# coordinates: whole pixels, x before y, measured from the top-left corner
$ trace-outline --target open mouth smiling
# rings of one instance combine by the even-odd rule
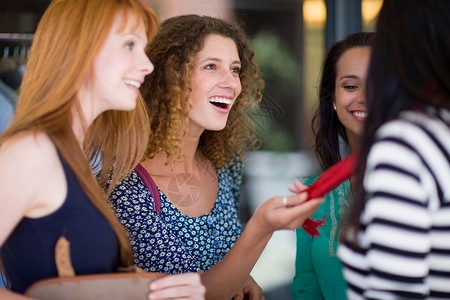
[[[129,79],[125,79],[124,81],[126,85],[127,84],[128,85],[136,88],[139,89],[141,85],[140,82],[133,80]]]
[[[366,119],[368,114],[366,113],[368,112],[358,111],[353,111],[351,112],[355,117],[363,119]]]
[[[227,98],[217,97],[213,97],[209,99],[209,102],[214,105],[218,107],[224,109],[226,109],[232,104],[232,100]]]

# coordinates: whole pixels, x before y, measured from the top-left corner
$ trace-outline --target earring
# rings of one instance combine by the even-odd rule
[[[337,106],[333,105],[333,108],[336,112],[336,107]]]

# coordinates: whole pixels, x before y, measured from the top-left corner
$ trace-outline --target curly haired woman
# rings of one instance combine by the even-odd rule
[[[322,199],[299,205],[305,198],[304,194],[286,197],[274,197],[262,205],[248,223],[243,233],[237,211],[245,152],[257,146],[257,139],[253,132],[248,111],[260,101],[263,83],[258,74],[258,68],[253,59],[254,55],[244,31],[238,26],[216,18],[192,15],[171,18],[162,23],[159,32],[146,51],[156,70],[147,78],[140,89],[148,107],[152,131],[145,157],[137,169],[118,186],[110,197],[119,217],[131,234],[131,242],[137,265],[149,271],[173,274],[202,271],[202,281],[207,289],[207,299],[242,299],[244,294],[252,295],[253,299],[263,298],[262,291],[249,274],[274,230],[300,227],[303,222],[318,206]],[[158,188],[156,196],[143,183],[142,178],[149,175]],[[159,195],[161,211],[156,210]]]

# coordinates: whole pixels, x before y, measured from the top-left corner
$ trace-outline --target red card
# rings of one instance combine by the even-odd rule
[[[321,174],[317,180],[306,189],[301,192],[306,191],[309,192],[308,199],[314,198],[321,197],[332,190],[345,180],[349,178],[353,174],[357,161],[357,155],[358,154],[354,153],[349,155],[344,159],[338,162],[329,168]]]
[[[344,159],[338,162],[332,166],[322,173],[316,181],[307,188],[300,192],[308,191],[308,199],[322,197],[340,184],[351,176],[355,170],[358,157],[359,156],[355,153],[349,155]],[[313,238],[320,235],[317,229],[318,227],[322,227],[325,221],[326,215],[322,219],[318,220],[314,220],[310,218],[306,220],[302,226],[307,233]]]

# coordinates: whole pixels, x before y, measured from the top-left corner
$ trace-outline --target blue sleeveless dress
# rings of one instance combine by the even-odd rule
[[[118,240],[113,230],[101,213],[97,210],[86,196],[74,174],[62,157],[60,156],[68,186],[68,192],[66,200],[58,210],[47,216],[39,218],[23,218],[6,241],[1,250],[1,254],[8,279],[12,290],[19,293],[24,293],[29,286],[39,280],[58,276],[54,259],[54,248],[59,237],[63,236],[69,240],[72,262],[76,275],[115,272],[120,264],[120,253]]]

